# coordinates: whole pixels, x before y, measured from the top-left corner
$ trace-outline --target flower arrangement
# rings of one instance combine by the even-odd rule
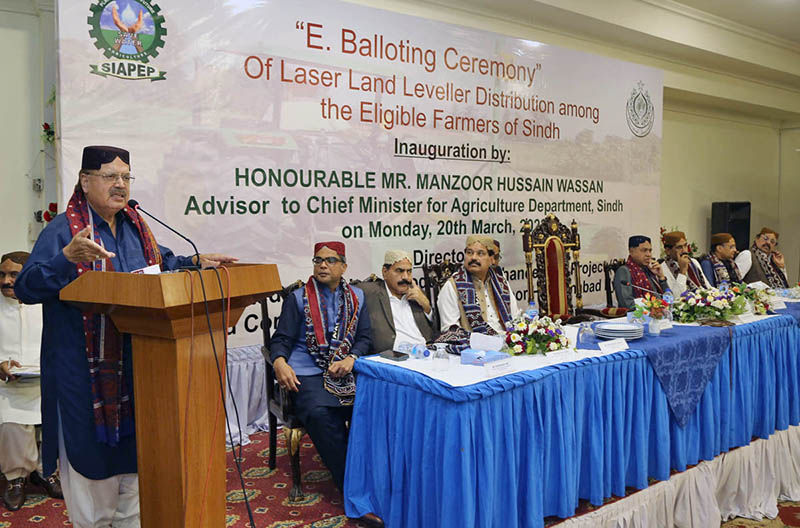
[[[769,308],[769,295],[768,291],[755,289],[744,283],[736,283],[732,286],[732,290],[736,293],[739,294],[752,303],[755,314],[766,315]]]
[[[563,330],[560,320],[554,321],[548,317],[538,317],[531,319],[523,315],[506,324],[507,331],[506,336],[506,351],[512,355],[531,354],[545,354],[550,351],[554,351],[569,347],[570,343]]]
[[[57,202],[50,202],[48,208],[48,210],[44,211],[43,215],[43,219],[48,223],[54,219],[57,214]]]
[[[714,288],[701,288],[694,291],[684,291],[673,305],[673,314],[676,320],[685,323],[692,322],[703,319],[726,319],[745,312],[746,298],[738,290],[738,286],[724,291]]]
[[[648,316],[654,319],[662,319],[666,317],[669,304],[664,300],[649,293],[645,293],[645,295],[642,299],[642,301],[637,303],[633,316],[637,318],[644,318],[644,316]]]
[[[49,143],[53,143],[55,139],[55,132],[53,128],[52,128],[50,124],[46,122],[42,124],[43,131],[41,137],[43,141]]]

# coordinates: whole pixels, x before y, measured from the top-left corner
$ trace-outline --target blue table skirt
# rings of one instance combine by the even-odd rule
[[[668,408],[667,399],[644,351],[629,350],[608,356],[518,373],[465,387],[453,387],[401,367],[362,360],[356,361],[357,393],[349,442],[345,487],[345,509],[348,516],[357,517],[372,512],[384,518],[388,527],[542,527],[544,516],[570,517],[583,497],[598,506],[611,494],[624,495],[626,486],[646,488],[649,477],[666,480],[671,469],[680,470],[733,448],[748,444],[752,437],[768,437],[773,431],[800,423],[800,331],[794,317],[782,316],[734,328],[723,355],[685,428],[677,425]]]

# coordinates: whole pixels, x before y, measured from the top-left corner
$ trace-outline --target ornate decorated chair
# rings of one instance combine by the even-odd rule
[[[300,442],[305,432],[304,426],[294,414],[292,402],[287,392],[276,383],[275,374],[270,356],[270,333],[271,321],[268,311],[268,298],[260,301],[261,306],[263,341],[262,353],[266,361],[267,396],[269,415],[269,469],[275,469],[276,465],[277,435],[277,421],[282,423],[287,448],[290,457],[292,478],[292,488],[289,493],[289,502],[304,500],[304,495],[301,485],[300,458]],[[296,289],[304,286],[303,282],[299,280],[283,289],[279,295],[283,301]]]
[[[534,275],[536,275],[539,309],[541,313],[555,319],[569,320],[581,312],[583,307],[579,257],[580,253],[580,238],[577,228],[577,223],[573,220],[569,228],[560,222],[554,214],[548,214],[545,218],[536,221],[535,225],[528,222],[522,224],[523,246],[528,274],[528,300],[534,299]],[[533,273],[534,252],[537,273]],[[573,305],[573,290],[576,298]]]
[[[349,284],[353,286],[358,286],[358,284],[365,282],[374,282],[380,279],[375,273],[371,274],[366,278],[362,280],[363,279],[353,279],[349,280]]]
[[[443,285],[456,270],[459,265],[451,262],[446,257],[443,262],[437,264],[423,265],[423,289],[431,304],[435,308],[437,304],[438,293]]]

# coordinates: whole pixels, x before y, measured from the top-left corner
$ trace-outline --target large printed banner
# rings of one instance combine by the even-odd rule
[[[142,206],[193,239],[202,251],[226,252],[251,262],[277,262],[284,284],[311,275],[312,242],[333,239],[346,241],[350,279],[380,272],[384,250],[399,247],[412,253],[415,267],[447,259],[461,261],[466,234],[483,233],[501,241],[504,268],[521,301],[527,288],[519,222],[553,213],[566,224],[576,219],[582,239],[581,263],[585,303],[603,303],[602,260],[626,254],[626,238],[633,233],[658,235],[663,75],[658,70],[549,45],[331,0],[294,2],[269,0],[175,0],[159,5],[148,0],[58,1],[62,208],[77,176],[83,146],[108,143],[131,150],[132,194]],[[231,343],[257,342],[259,315],[252,311],[237,326]],[[183,241],[151,222],[158,240],[181,254],[192,252]]]

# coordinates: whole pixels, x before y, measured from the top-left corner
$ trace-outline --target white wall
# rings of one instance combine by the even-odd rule
[[[662,146],[662,226],[679,226],[691,240],[697,242],[701,252],[707,252],[710,239],[711,217],[711,203],[717,201],[751,201],[751,230],[757,232],[765,225],[778,230],[779,223],[778,200],[780,195],[778,157],[779,132],[773,123],[680,104],[666,104],[664,116],[664,140]]]
[[[40,138],[43,121],[53,124],[53,110],[45,104],[55,83],[55,26],[53,13],[36,9],[32,3],[7,0],[0,0],[0,62],[3,72],[3,81],[0,85],[0,206],[5,236],[0,241],[0,252],[30,249],[41,227],[34,219],[33,212],[45,208],[48,201],[55,201],[55,159],[53,146],[44,146]],[[38,194],[32,190],[33,178],[49,180],[49,190]]]

